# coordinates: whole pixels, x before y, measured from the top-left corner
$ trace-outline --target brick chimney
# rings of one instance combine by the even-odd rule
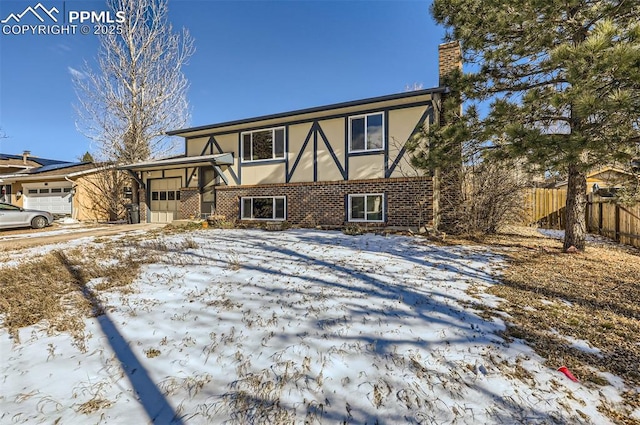
[[[27,161],[29,157],[31,154],[31,152],[27,150],[24,150],[22,156],[24,165],[25,164],[27,164]]]
[[[460,43],[457,40],[452,42],[444,43],[439,45],[439,85],[441,86],[445,85],[445,77],[453,71],[458,70],[462,70],[462,59]]]
[[[461,146],[451,146],[449,154],[451,163],[441,167],[436,167],[434,171],[433,190],[433,226],[437,230],[456,234],[460,229],[459,224],[460,216],[458,212],[462,193],[462,151]],[[439,86],[445,86],[447,77],[453,72],[462,70],[462,57],[460,44],[457,40],[439,45]],[[462,113],[462,106],[459,93],[448,91],[441,96],[438,120],[442,126],[449,120]],[[450,102],[452,97],[458,101]],[[455,108],[449,111],[444,108]]]

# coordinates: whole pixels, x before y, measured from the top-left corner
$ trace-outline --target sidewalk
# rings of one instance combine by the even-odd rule
[[[0,231],[0,250],[13,250],[68,241],[84,237],[107,236],[136,231],[146,231],[163,228],[166,224],[156,223],[141,223],[139,224],[91,224],[55,225],[45,229],[36,230],[32,229],[23,229],[7,231]]]

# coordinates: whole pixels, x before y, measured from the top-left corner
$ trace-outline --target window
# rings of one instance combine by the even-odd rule
[[[69,193],[71,192],[71,188],[70,188],[66,187],[68,188],[63,188],[63,192],[65,193]]]
[[[62,193],[62,188],[52,188],[51,191],[51,193]]]
[[[170,201],[174,201],[175,199],[175,191],[168,191],[168,195],[167,199]]]
[[[49,189],[39,189],[39,193],[41,194],[45,194],[49,193]]]
[[[0,210],[17,211],[21,210],[20,209],[19,207],[13,205],[7,204],[0,204]]]
[[[384,148],[384,122],[382,113],[376,113],[374,114],[365,115],[350,118],[349,143],[349,152],[363,152],[380,150]]]
[[[242,158],[244,162],[284,158],[285,146],[285,132],[284,128],[276,128],[272,129],[242,133]]]
[[[382,222],[384,219],[383,211],[384,201],[384,194],[364,194],[360,195],[349,195],[348,200],[348,221],[363,221]]]
[[[160,196],[160,200],[162,201],[166,201],[167,199],[167,192],[165,191],[161,191],[159,192]]]
[[[251,219],[260,220],[284,220],[286,217],[286,201],[285,197],[253,197],[249,198],[241,198],[241,218],[249,220]]]
[[[29,189],[28,192],[28,194],[37,194],[38,192],[38,190],[36,189]]]
[[[151,200],[154,201],[160,200],[159,199],[159,193],[157,191],[153,191],[151,194]]]

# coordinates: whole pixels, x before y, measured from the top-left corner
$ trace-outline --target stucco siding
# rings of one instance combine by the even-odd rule
[[[280,183],[284,182],[285,168],[284,162],[277,163],[268,163],[258,165],[242,166],[242,181],[243,185],[267,184]]]
[[[400,152],[412,135],[423,114],[427,111],[428,107],[417,107],[395,110],[389,112],[389,138],[388,142],[389,160],[389,168],[397,158]],[[406,151],[389,177],[410,177],[422,175],[422,170],[417,170],[410,164],[411,153]],[[429,118],[427,115],[424,125],[428,128],[429,122]]]
[[[384,178],[384,153],[359,156],[351,156],[349,159],[349,180],[360,180]]]
[[[204,154],[208,154],[210,153],[208,149],[205,152],[205,148],[208,142],[209,137],[197,137],[199,138],[188,139],[186,146],[186,156],[199,156]]]

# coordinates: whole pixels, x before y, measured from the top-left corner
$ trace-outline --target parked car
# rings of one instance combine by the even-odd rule
[[[14,205],[6,203],[0,203],[0,229],[12,228],[29,227],[36,229],[44,228],[52,223],[54,218],[51,213],[44,211],[24,209]]]

